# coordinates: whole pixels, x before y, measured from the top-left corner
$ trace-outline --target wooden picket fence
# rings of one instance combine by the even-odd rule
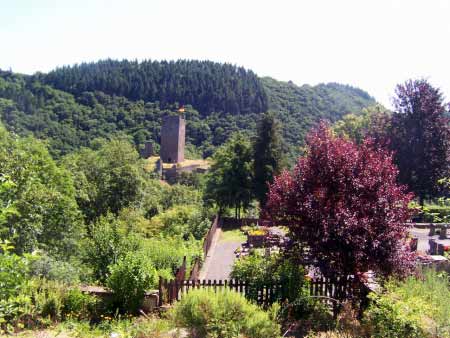
[[[215,292],[220,292],[227,288],[235,291],[253,300],[259,305],[266,307],[277,301],[284,301],[288,299],[289,291],[287,283],[282,283],[267,285],[255,285],[249,282],[232,279],[228,280],[182,280],[176,279],[168,281],[160,278],[159,293],[160,291],[159,305],[170,304],[179,300],[190,291],[194,289],[209,289]],[[317,278],[309,282],[309,296],[320,300],[331,306],[334,310],[341,305],[341,301],[364,298],[367,294],[365,287],[354,282],[353,278]]]

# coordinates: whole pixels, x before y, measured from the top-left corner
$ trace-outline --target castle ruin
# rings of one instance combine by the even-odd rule
[[[185,120],[181,114],[177,116],[165,116],[163,120],[161,132],[161,139],[160,156],[163,163],[179,163],[184,161],[185,135]]]

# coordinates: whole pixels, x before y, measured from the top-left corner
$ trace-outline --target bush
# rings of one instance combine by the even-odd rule
[[[69,319],[86,320],[91,318],[96,315],[97,306],[98,302],[96,297],[86,294],[82,293],[78,288],[68,289],[63,298],[61,311],[63,319]]]
[[[8,241],[0,242],[0,300],[6,300],[12,297],[14,297],[20,294],[22,289],[26,282],[26,278],[29,266],[29,260],[25,257],[10,253],[13,248]]]
[[[80,273],[76,266],[75,266],[74,262],[70,262],[60,261],[53,258],[45,254],[43,254],[33,259],[30,263],[30,276],[35,277],[44,278],[50,280],[58,281],[69,284],[77,284],[80,280]]]
[[[191,234],[197,239],[202,239],[208,230],[210,223],[209,219],[204,215],[201,209],[198,205],[177,205],[152,218],[147,233],[155,235],[156,234],[162,233],[168,236],[180,236],[187,240]]]
[[[256,251],[252,251],[249,255],[236,260],[232,268],[231,277],[240,280],[247,281],[249,285],[246,296],[252,300],[257,300],[259,288],[265,285],[270,285],[282,283],[285,287],[276,294],[272,294],[275,300],[287,299],[290,303],[296,301],[302,294],[302,289],[306,286],[305,273],[304,268],[294,263],[289,260],[277,255],[272,255],[269,259]]]
[[[115,264],[109,267],[110,275],[106,280],[106,284],[113,292],[113,307],[118,309],[122,312],[128,312],[133,313],[137,311],[142,302],[146,290],[157,285],[157,272],[150,260],[143,255],[130,252]]]
[[[173,273],[182,263],[184,255],[187,259],[187,265],[189,268],[196,257],[202,257],[203,253],[202,248],[202,241],[191,238],[187,241],[177,237],[167,238],[152,238],[144,241],[142,251],[152,262],[154,266],[162,276],[167,276],[170,271],[169,279],[173,278]]]
[[[129,252],[133,252],[139,249],[141,243],[140,238],[136,235],[132,234],[121,228],[121,223],[111,214],[99,218],[96,223],[92,224],[90,230],[90,236],[84,244],[84,261],[92,268],[94,277],[97,281],[104,282],[108,274],[109,266],[115,263]]]
[[[411,277],[403,281],[389,281],[386,285],[384,294],[370,294],[372,302],[365,314],[365,322],[371,331],[373,337],[446,337],[450,337],[450,303],[444,300],[450,299],[450,290],[448,276],[431,270],[425,272],[422,278]]]
[[[204,337],[231,338],[243,336],[250,338],[280,337],[280,326],[265,312],[255,305],[246,300],[242,295],[228,289],[222,289],[216,293],[210,290],[194,290],[182,298],[180,302],[176,303],[174,307],[171,311],[171,315],[176,325],[190,330],[193,337],[204,338]]]

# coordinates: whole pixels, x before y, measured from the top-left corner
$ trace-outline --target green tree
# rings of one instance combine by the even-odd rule
[[[107,278],[109,266],[116,263],[130,251],[137,251],[140,247],[139,237],[127,231],[115,217],[111,214],[107,214],[106,216],[102,216],[94,223],[89,226],[89,235],[84,244],[84,256],[83,260],[92,268],[94,278],[99,281],[104,282]]]
[[[77,195],[77,201],[85,217],[86,222],[88,223],[105,214],[109,211],[117,215],[122,208],[138,203],[141,199],[145,185],[145,174],[142,163],[136,150],[129,142],[123,139],[115,139],[108,141],[100,141],[99,150],[94,150],[85,148],[76,153],[66,156],[63,160],[64,165],[72,172],[74,176]]]
[[[235,217],[240,218],[241,209],[246,210],[250,205],[252,198],[252,185],[253,179],[252,171],[253,167],[252,158],[252,150],[250,142],[241,134],[239,133],[232,136],[229,141],[218,149],[213,157],[213,162],[208,178],[206,192],[206,198],[215,201],[219,207],[220,211],[224,211],[224,208],[230,207],[234,207],[235,211]]]
[[[30,252],[36,249],[42,249],[52,254],[68,257],[71,253],[75,253],[78,241],[82,235],[82,219],[76,203],[72,178],[66,170],[58,167],[49,154],[44,144],[30,137],[26,138],[19,138],[12,136],[0,125],[0,171],[4,178],[8,176],[7,193],[3,190],[2,199],[7,195],[7,203],[12,207],[13,212],[2,213],[2,224],[0,224],[0,234],[14,243],[15,251],[19,253]]]
[[[283,160],[282,155],[283,157],[282,141],[280,133],[280,125],[273,113],[266,113],[263,116],[258,126],[257,135],[253,147],[253,152],[254,160],[253,164],[254,176],[254,193],[259,202],[261,207],[265,206],[267,191],[268,193],[268,184],[272,183],[274,176],[279,174],[280,172]]]
[[[105,284],[113,291],[113,298],[114,306],[123,312],[136,313],[142,303],[146,291],[152,287],[156,287],[157,279],[157,272],[150,260],[141,253],[134,253],[130,252],[120,259],[114,264],[109,267],[109,275]]]
[[[378,132],[377,128],[383,126],[378,123],[390,118],[391,112],[378,103],[377,105],[363,108],[359,114],[348,114],[334,124],[332,128],[333,132],[342,137],[349,138],[360,145],[367,136],[377,136]]]

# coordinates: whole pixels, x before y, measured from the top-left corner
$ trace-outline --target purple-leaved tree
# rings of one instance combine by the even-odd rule
[[[364,272],[371,270],[386,276],[395,273],[406,273],[413,265],[413,255],[408,252],[405,243],[408,227],[405,223],[410,215],[408,204],[412,198],[411,194],[406,193],[406,187],[397,184],[398,169],[393,165],[391,153],[386,150],[377,149],[369,139],[359,145],[333,135],[326,125],[323,123],[307,137],[308,152],[300,159],[292,172],[285,171],[275,178],[269,190],[268,199],[264,215],[276,223],[289,227],[294,244],[295,252],[298,258],[310,257],[325,276],[350,275],[360,278]]]
[[[440,194],[440,187],[437,180],[448,176],[449,170],[450,140],[450,131],[448,113],[448,107],[443,101],[443,96],[439,89],[432,86],[425,80],[410,80],[397,86],[394,102],[396,109],[391,118],[390,125],[386,130],[389,147],[394,153],[394,163],[399,167],[399,179],[401,183],[406,184],[419,197],[421,202],[427,197],[434,197]]]

